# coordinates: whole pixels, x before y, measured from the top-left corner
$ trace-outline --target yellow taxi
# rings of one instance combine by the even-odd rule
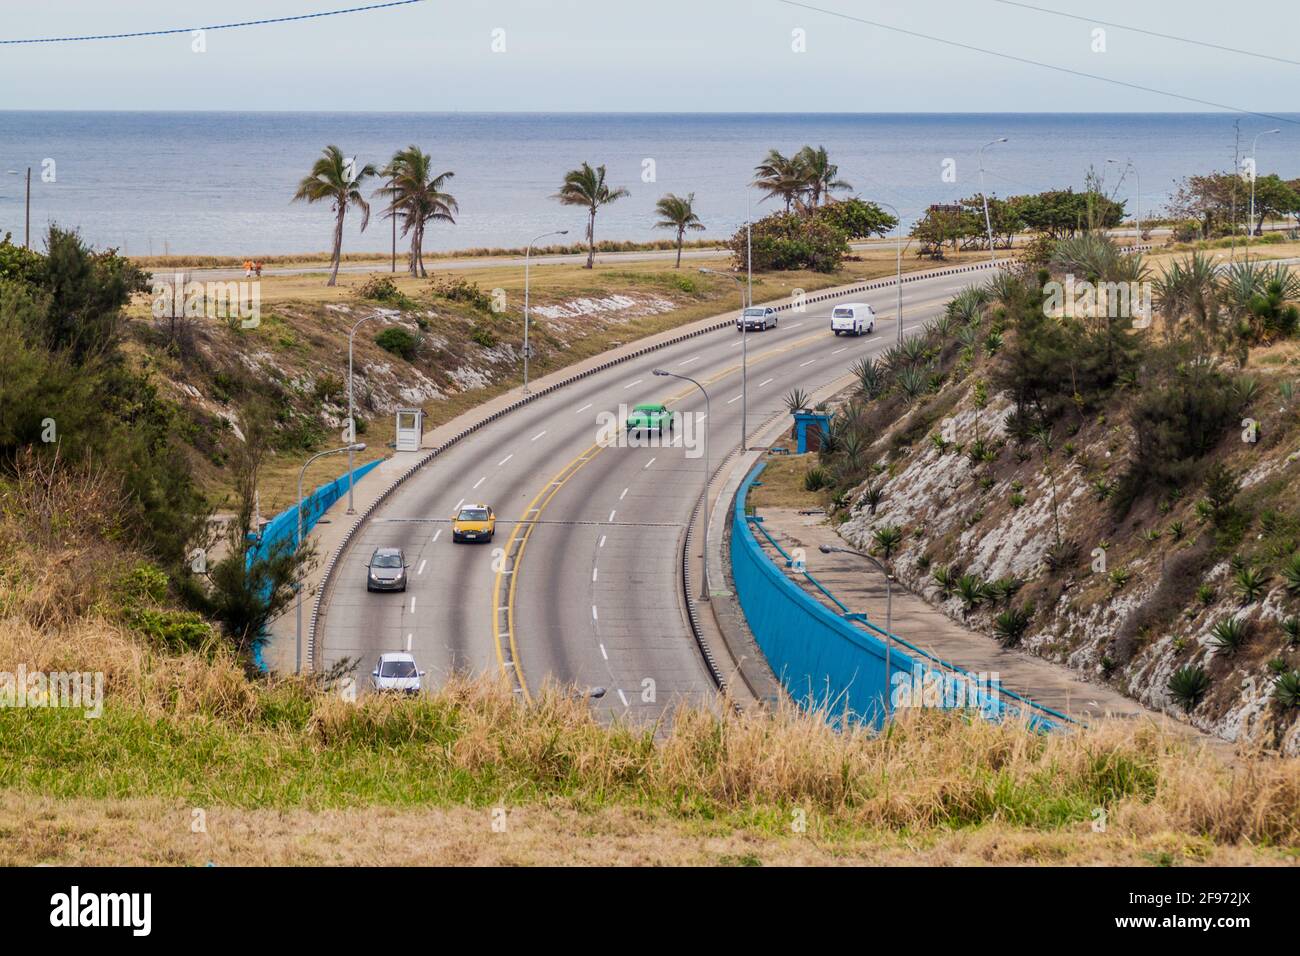
[[[452,537],[454,542],[468,542],[491,541],[495,531],[495,515],[490,507],[480,504],[468,504],[461,507],[452,520]]]

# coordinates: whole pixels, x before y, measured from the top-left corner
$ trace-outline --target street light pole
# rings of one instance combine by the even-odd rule
[[[1251,182],[1250,219],[1248,226],[1245,255],[1247,263],[1249,260],[1250,241],[1255,231],[1255,184],[1257,177],[1257,169],[1255,159],[1257,143],[1260,136],[1279,133],[1281,129],[1272,129],[1256,134],[1252,142],[1251,163]]]
[[[745,286],[738,277],[730,273],[720,272],[707,268],[702,268],[698,270],[703,274],[722,276],[732,279],[737,285],[740,292],[742,303],[740,322],[742,341],[742,385],[741,432],[740,449],[742,453],[747,450],[747,339],[748,323],[744,314],[747,304],[747,299]]]
[[[365,443],[358,444],[353,442],[342,448],[332,449],[318,453],[307,460],[300,470],[298,478],[297,527],[297,535],[294,549],[295,553],[301,548],[304,534],[303,521],[303,483],[305,472],[312,463],[323,457],[344,452],[364,451],[366,447]],[[296,620],[296,645],[295,674],[300,674],[302,670],[302,593],[304,582],[299,580],[296,590],[295,610]]]
[[[527,395],[528,391],[530,354],[529,333],[529,263],[532,246],[541,239],[556,235],[567,235],[568,230],[559,230],[540,235],[529,241],[526,248],[525,263],[525,278],[524,301],[523,383],[522,394]]]
[[[710,519],[709,488],[711,473],[709,462],[708,441],[708,422],[710,415],[710,404],[708,392],[701,383],[691,377],[656,368],[652,370],[655,376],[671,377],[689,382],[697,387],[704,396],[706,408],[705,416],[706,424],[702,431],[704,468],[703,507],[703,568],[700,601],[710,601],[710,594],[708,567],[708,539]]]
[[[896,255],[897,259],[896,292],[896,341],[901,344],[903,336],[902,332],[903,324],[901,294],[901,254],[902,250],[901,233],[901,215],[896,207],[891,204],[883,202],[878,202],[875,204],[892,209],[896,219]]]
[[[885,711],[887,718],[891,711],[891,694],[890,690],[892,629],[892,576],[889,570],[874,556],[853,550],[823,544],[818,547],[821,552],[827,554],[838,552],[853,555],[869,561],[885,576],[887,593],[885,656]]]
[[[353,380],[353,358],[354,336],[360,325],[369,320],[379,317],[379,313],[373,313],[359,319],[351,328],[348,339],[348,372],[347,387],[348,401],[347,436],[349,456],[348,463],[348,499],[346,511],[347,515],[355,515],[353,495],[353,469],[354,461],[352,451],[352,445],[356,439],[356,435],[354,415]]]
[[[983,151],[989,146],[1008,141],[1007,137],[1000,137],[980,147],[978,151],[981,195],[988,239],[990,246],[991,261],[996,262],[996,253],[994,247],[991,223],[984,180]]]

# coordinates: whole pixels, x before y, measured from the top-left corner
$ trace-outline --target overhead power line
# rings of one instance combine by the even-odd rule
[[[46,44],[123,39],[180,34],[191,34],[198,31],[213,31],[301,21],[370,11],[424,2],[424,0],[389,0],[389,2],[290,16],[198,26],[170,28],[119,33],[0,40],[0,45],[15,45]]]
[[[879,29],[926,40],[952,47],[1075,76],[1223,110],[1249,115],[1294,125],[1300,125],[1300,120],[1256,111],[1147,86],[997,51],[872,20],[791,0],[777,0],[783,4],[875,27]]]

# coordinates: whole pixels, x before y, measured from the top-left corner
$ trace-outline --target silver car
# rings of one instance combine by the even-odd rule
[[[374,550],[367,569],[367,591],[405,591],[407,584],[407,567],[402,550],[397,548],[380,548]]]
[[[763,331],[777,326],[779,319],[778,311],[772,307],[749,307],[744,309],[741,315],[737,320],[737,331],[754,330]]]
[[[395,692],[415,694],[421,690],[421,679],[426,671],[419,670],[412,655],[403,651],[381,654],[371,676],[374,689],[378,692]]]

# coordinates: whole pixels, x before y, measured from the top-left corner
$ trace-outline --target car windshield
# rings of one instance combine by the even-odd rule
[[[376,554],[372,559],[372,567],[383,568],[400,568],[402,565],[402,560],[400,554]]]
[[[663,407],[658,405],[639,405],[634,408],[634,412],[647,413],[657,413],[662,411]]]
[[[488,513],[486,509],[478,508],[463,508],[458,515],[458,520],[467,521],[483,521],[487,519]]]
[[[764,308],[747,308],[744,313],[745,316],[750,317],[762,317],[766,315],[767,310]]]
[[[402,661],[386,661],[382,663],[380,670],[380,676],[388,678],[408,678],[416,676],[416,668],[414,663],[410,661]]]
[[[846,308],[836,308],[833,312],[834,317],[853,317],[853,310]]]

